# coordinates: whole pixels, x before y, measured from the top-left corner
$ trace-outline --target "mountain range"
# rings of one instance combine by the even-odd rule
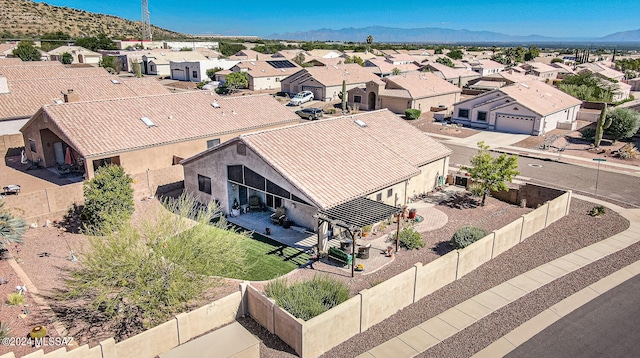
[[[566,38],[550,37],[537,35],[517,36],[487,31],[481,31],[459,30],[429,27],[408,29],[376,26],[361,28],[345,28],[337,30],[327,28],[302,32],[290,32],[279,34],[273,34],[266,37],[268,39],[280,39],[310,41],[327,41],[364,42],[368,35],[373,36],[375,42],[422,43],[542,43],[575,42],[607,43],[616,42],[640,42],[640,29],[615,33],[599,38],[585,38],[576,37]]]

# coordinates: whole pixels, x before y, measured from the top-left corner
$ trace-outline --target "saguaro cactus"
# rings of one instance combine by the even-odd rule
[[[342,109],[343,113],[346,113],[347,107],[347,95],[346,84],[346,80],[343,80],[342,89]]]
[[[594,145],[597,149],[599,147],[603,136],[604,130],[608,128],[611,124],[612,120],[611,118],[606,118],[607,105],[605,103],[603,108],[598,119],[596,127],[596,131],[594,141]]]

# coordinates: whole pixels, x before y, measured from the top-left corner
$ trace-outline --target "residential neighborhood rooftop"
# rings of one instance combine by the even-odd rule
[[[387,77],[382,80],[388,83],[386,89],[393,89],[394,86],[389,86],[389,82],[395,84],[399,87],[408,91],[412,98],[416,99],[430,97],[435,95],[451,93],[461,92],[460,88],[440,78],[432,73],[426,72],[413,72],[409,73]]]

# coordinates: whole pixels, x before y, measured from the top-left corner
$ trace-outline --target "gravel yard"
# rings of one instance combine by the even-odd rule
[[[399,312],[388,319],[326,352],[322,357],[344,357],[344,352],[348,351],[350,356],[356,356],[464,301],[494,286],[540,265],[625,230],[629,225],[628,221],[610,209],[604,217],[592,217],[586,214],[592,208],[593,204],[573,198],[569,215],[540,232],[459,280],[443,288]],[[595,273],[583,274],[583,270],[588,270],[606,265],[603,260],[568,276],[575,279],[564,279],[541,288],[546,291],[552,285],[554,294],[549,296],[550,303],[531,304],[509,311],[506,316],[518,312],[529,318],[537,314],[542,306],[546,308],[554,303],[554,299],[559,300],[584,287],[582,281],[594,279]],[[251,318],[245,318],[240,322],[262,340],[261,349],[261,357],[280,357],[295,356],[286,344],[260,327]],[[492,338],[484,332],[474,331],[475,338],[468,348],[450,348],[462,343],[459,338],[452,338],[433,348],[429,356],[448,357],[468,356],[469,352],[476,351],[492,342]],[[485,325],[494,326],[502,323],[491,323],[490,319],[498,316],[498,311],[458,335],[461,335],[476,326]],[[534,291],[525,298],[532,297],[533,302],[539,302],[548,296]],[[394,263],[390,271],[399,272],[404,270],[403,265]],[[630,256],[638,258],[638,246]],[[447,229],[450,225],[432,232],[435,236],[438,231]],[[406,260],[427,262],[424,255],[418,260]],[[465,211],[464,220],[471,220]],[[557,286],[561,281],[568,285]],[[518,322],[523,322],[525,318],[518,318]],[[504,220],[503,225],[512,220]],[[445,233],[440,233],[441,237],[446,237]],[[598,274],[605,276],[608,272]],[[511,305],[502,310],[510,309]],[[499,218],[503,215],[495,215]]]

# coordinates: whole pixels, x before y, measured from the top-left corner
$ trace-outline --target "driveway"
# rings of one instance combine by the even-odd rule
[[[446,143],[450,143],[470,147],[477,148],[477,143],[481,141],[493,148],[509,146],[514,144],[530,136],[526,134],[515,134],[487,131],[481,131],[480,133],[464,138],[455,138],[453,137]]]

